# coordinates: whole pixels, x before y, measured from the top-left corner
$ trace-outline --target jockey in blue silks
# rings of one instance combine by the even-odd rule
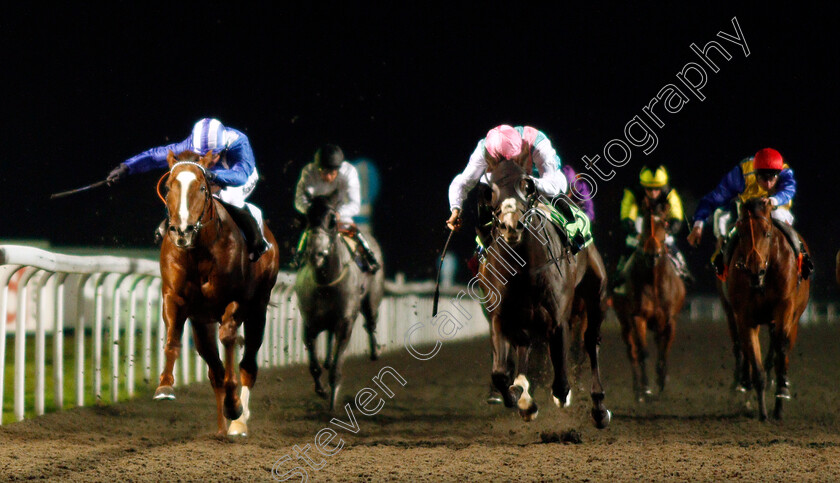
[[[110,184],[117,183],[129,175],[160,169],[168,168],[167,154],[170,150],[176,155],[184,151],[191,151],[203,156],[210,151],[217,157],[207,174],[208,181],[222,188],[215,196],[223,203],[224,207],[244,233],[248,246],[250,260],[256,260],[271,247],[269,242],[264,238],[262,212],[258,207],[244,200],[253,192],[259,177],[255,164],[255,158],[247,136],[238,130],[226,127],[217,119],[205,118],[195,124],[189,137],[180,142],[150,149],[130,158],[111,171],[107,179]],[[156,240],[161,240],[165,232],[167,219],[163,221],[156,231]]]

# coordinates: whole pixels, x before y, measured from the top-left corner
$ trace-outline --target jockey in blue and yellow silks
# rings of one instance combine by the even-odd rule
[[[670,187],[668,173],[664,166],[659,166],[655,169],[646,166],[639,173],[639,187],[632,189],[625,189],[620,209],[620,221],[626,235],[625,244],[626,251],[621,257],[618,264],[614,291],[619,294],[624,293],[625,269],[629,264],[627,262],[639,243],[638,236],[641,231],[642,218],[639,209],[638,202],[646,198],[655,206],[667,202],[670,209],[666,217],[668,224],[668,234],[665,241],[670,259],[676,268],[679,276],[687,281],[693,280],[684,258],[675,243],[674,235],[681,230],[683,222],[683,207],[681,199],[676,190]]]
[[[802,277],[806,279],[813,269],[813,265],[798,235],[792,227],[794,219],[791,210],[792,200],[796,192],[796,183],[792,169],[785,163],[780,153],[773,148],[764,148],[756,153],[754,157],[743,160],[725,176],[716,188],[701,199],[694,216],[694,226],[687,239],[691,245],[697,246],[701,238],[704,223],[716,208],[726,207],[734,201],[741,202],[758,197],[767,197],[773,206],[772,217],[774,223],[785,235],[796,252],[802,254]],[[732,231],[728,239],[724,238],[724,244],[720,252],[714,255],[712,262],[718,275],[723,276],[725,267],[735,244],[732,239],[737,233]]]

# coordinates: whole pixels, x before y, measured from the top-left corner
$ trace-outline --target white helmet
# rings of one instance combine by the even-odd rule
[[[225,128],[219,120],[212,118],[204,118],[197,122],[193,128],[191,138],[191,148],[193,152],[203,155],[208,151],[218,153],[228,148],[225,142]]]

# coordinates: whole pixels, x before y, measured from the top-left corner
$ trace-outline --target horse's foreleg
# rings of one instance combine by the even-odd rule
[[[554,330],[549,339],[549,349],[554,371],[554,379],[552,385],[552,393],[555,404],[559,407],[566,407],[571,403],[570,396],[570,387],[568,379],[568,371],[567,358],[569,339],[569,334],[567,324],[561,323],[555,326]]]
[[[224,385],[224,367],[220,358],[217,345],[215,341],[215,325],[210,326],[208,322],[203,323],[194,320],[192,324],[196,350],[208,366],[208,377],[214,392],[217,408],[217,436],[224,436],[226,432],[226,422],[223,413]]]
[[[258,372],[258,365],[257,358],[264,336],[266,320],[266,310],[261,308],[267,306],[267,301],[265,304],[255,303],[256,309],[251,311],[244,322],[244,333],[245,345],[242,358],[239,363],[241,384],[240,399],[242,410],[241,416],[231,422],[228,432],[228,436],[248,436],[247,423],[250,417],[249,403],[250,393],[254,387]]]
[[[637,355],[639,376],[639,391],[636,397],[641,401],[651,394],[647,373],[646,362],[648,354],[647,347],[647,318],[640,316],[634,316],[633,321],[634,329],[632,333],[636,337],[635,342],[637,351]]]
[[[793,332],[799,321],[794,319],[794,312],[792,304],[790,306],[782,307],[778,309],[774,315],[774,324],[771,329],[774,335],[772,343],[775,350],[775,359],[776,383],[774,417],[776,419],[782,419],[784,401],[791,398],[787,373],[789,365],[789,353],[793,350],[794,336]]]
[[[758,328],[746,328],[739,331],[743,348],[743,352],[749,363],[752,374],[752,381],[755,387],[759,409],[759,418],[762,422],[767,419],[767,413],[764,396],[766,380],[761,358]]]
[[[166,342],[164,351],[165,357],[165,364],[164,369],[160,376],[159,385],[155,392],[154,399],[158,400],[171,399],[175,399],[174,388],[173,390],[174,380],[173,371],[175,363],[180,354],[181,346],[181,339],[186,318],[183,306],[178,304],[175,296],[165,294],[163,304],[163,316],[167,330]]]
[[[591,376],[591,384],[590,393],[593,405],[591,413],[596,427],[602,429],[609,425],[611,418],[611,412],[604,406],[605,392],[602,384],[599,366],[599,354],[601,337],[600,332],[602,323],[605,317],[606,309],[605,287],[606,281],[602,280],[597,298],[593,297],[586,301],[585,319],[586,327],[583,336],[583,343],[590,360]],[[575,340],[576,345],[579,340]]]
[[[333,331],[327,331],[326,340],[326,355],[324,360],[323,369],[329,369],[331,365],[331,361],[334,348],[335,339]],[[313,338],[313,344],[314,342],[314,336]],[[320,370],[318,373],[320,374]]]
[[[529,393],[530,383],[527,378],[529,361],[530,346],[517,346],[518,368],[517,374],[509,390],[517,401],[517,405],[520,415],[525,422],[529,422],[537,418],[538,412],[538,407]]]
[[[238,383],[235,371],[234,372],[235,358],[234,352],[237,336],[237,332],[240,322],[237,318],[240,305],[238,302],[231,302],[226,308],[224,313],[219,331],[219,338],[223,345],[225,353],[224,362],[225,367],[224,380],[225,397],[224,398],[224,414],[227,419],[232,420],[238,419],[242,413],[242,406],[236,391]]]
[[[309,370],[314,382],[314,388],[317,395],[326,400],[327,394],[322,385],[320,378],[322,373],[322,369],[318,359],[315,343],[318,333],[307,324],[305,324],[304,331],[304,342],[309,358]],[[331,348],[333,337],[332,331],[328,331],[327,340],[327,355],[325,363],[327,367],[330,360]]]
[[[495,315],[491,317],[492,368],[491,375],[493,385],[501,395],[504,405],[509,408],[514,407],[516,402],[510,391],[510,385],[512,381],[509,375],[509,361],[508,352],[510,348],[501,331],[501,322]]]
[[[656,369],[657,373],[657,383],[660,393],[663,392],[668,378],[667,369],[667,360],[675,337],[676,325],[676,315],[671,315],[666,321],[657,335],[657,344],[658,348]]]
[[[334,411],[338,400],[342,378],[343,365],[345,357],[344,353],[350,338],[354,320],[347,320],[338,322],[335,334],[335,348],[329,374],[329,380],[331,388],[330,401],[330,411]]]

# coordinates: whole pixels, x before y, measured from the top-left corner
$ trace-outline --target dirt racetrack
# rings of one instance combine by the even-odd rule
[[[535,391],[541,414],[536,421],[525,425],[514,411],[484,403],[489,375],[488,340],[445,344],[437,357],[423,363],[400,351],[375,362],[351,359],[346,366],[344,392],[347,402],[362,386],[377,388],[370,380],[386,365],[405,377],[406,387],[390,382],[394,395],[377,415],[368,418],[356,411],[357,435],[329,423],[324,401],[316,398],[306,367],[262,371],[251,400],[250,437],[243,441],[224,441],[213,438],[215,409],[209,386],[204,383],[178,389],[176,402],[152,402],[150,388],[133,402],[109,406],[68,410],[0,428],[0,475],[4,480],[183,481],[271,481],[274,464],[288,454],[293,458],[275,466],[276,475],[292,471],[297,464],[306,468],[311,481],[425,481],[522,480],[647,481],[651,480],[840,481],[840,420],[837,416],[840,373],[836,325],[803,327],[791,364],[792,400],[788,403],[785,422],[758,423],[741,398],[729,392],[731,360],[724,324],[697,325],[685,322],[680,326],[672,358],[670,387],[656,400],[640,406],[632,401],[624,348],[614,323],[605,326],[602,359],[608,406],[614,413],[611,427],[598,432],[588,418],[588,398],[576,393],[573,408],[562,411],[550,405],[546,388]],[[325,427],[334,428],[346,445],[332,457],[321,456],[314,448],[315,434]],[[294,446],[306,448],[319,470],[294,460]],[[576,430],[580,443],[551,442],[555,435]]]

